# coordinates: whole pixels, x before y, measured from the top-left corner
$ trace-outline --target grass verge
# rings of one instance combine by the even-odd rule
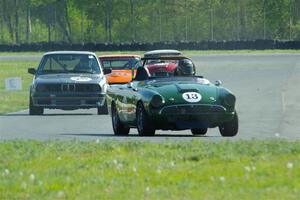
[[[98,141],[84,142],[74,141],[66,142],[50,141],[46,142],[28,141],[11,141],[0,143],[0,199],[252,199],[297,199],[300,195],[300,142],[274,141],[238,141],[206,142],[200,141],[155,143],[145,142],[134,142]]]
[[[0,108],[0,114],[16,111],[23,109],[28,108],[29,86],[32,80],[33,76],[27,73],[27,69],[30,67],[34,67],[38,65],[38,61],[1,61],[0,64],[0,103],[1,101]],[[9,77],[21,77],[22,81],[22,90],[20,91],[6,91],[5,88],[5,79]]]

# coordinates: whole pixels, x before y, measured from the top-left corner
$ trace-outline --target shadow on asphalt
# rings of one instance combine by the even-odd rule
[[[220,136],[198,136],[186,134],[185,135],[167,134],[157,134],[153,136],[141,136],[134,134],[133,134],[126,136],[117,136],[113,134],[60,134],[58,135],[69,136],[78,136],[95,137],[109,137],[126,138],[131,138],[129,137],[138,138],[145,138],[168,137],[172,138],[173,137],[180,137],[197,138],[207,138],[218,137],[222,137]]]

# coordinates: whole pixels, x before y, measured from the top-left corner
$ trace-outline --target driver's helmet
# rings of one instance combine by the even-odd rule
[[[178,76],[194,76],[196,72],[195,71],[195,66],[191,60],[189,59],[181,59],[180,61],[179,59],[178,65],[176,69],[176,73],[174,73]]]

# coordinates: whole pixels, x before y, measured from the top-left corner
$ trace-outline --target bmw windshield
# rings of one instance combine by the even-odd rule
[[[67,73],[79,73],[96,74],[100,73],[100,67],[98,63],[97,59],[95,56],[86,54],[50,54],[44,56],[38,70],[38,74],[46,74]]]

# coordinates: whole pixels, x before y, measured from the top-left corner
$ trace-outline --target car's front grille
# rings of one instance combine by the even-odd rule
[[[36,90],[39,92],[53,92],[57,93],[66,92],[101,92],[101,87],[97,84],[69,84],[65,83],[67,84],[41,84],[37,86]]]
[[[208,105],[200,104],[194,105],[196,104],[193,104],[189,105],[177,105],[167,106],[161,109],[160,114],[165,115],[176,115],[189,114],[208,113],[218,113],[225,112],[226,110],[223,106],[215,105]]]

